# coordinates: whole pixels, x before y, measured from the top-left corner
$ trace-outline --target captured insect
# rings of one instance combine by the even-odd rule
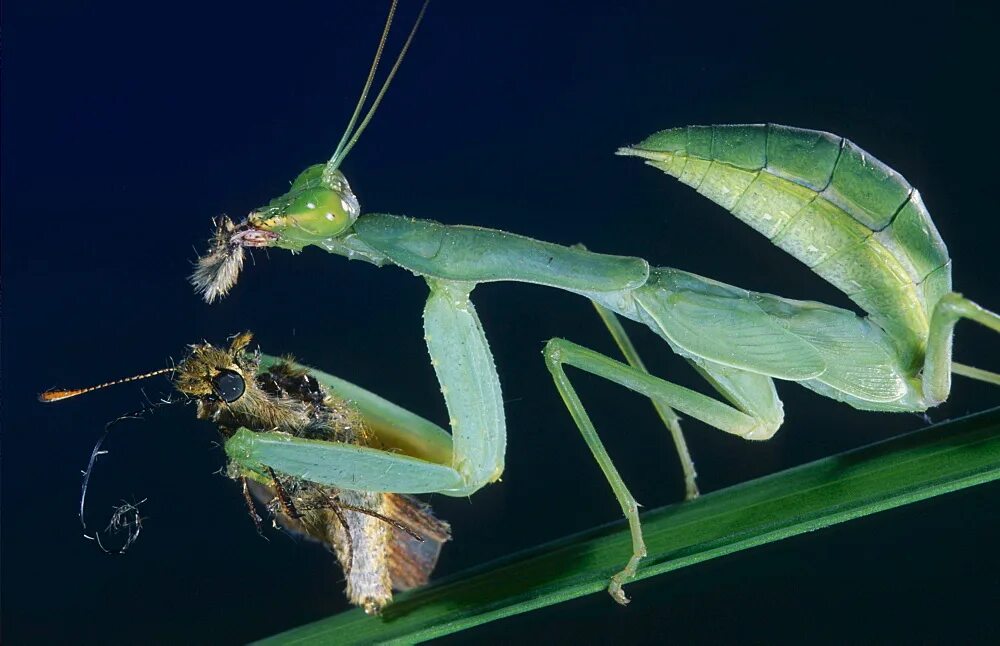
[[[223,218],[191,281],[208,303],[228,293],[238,278],[244,248],[273,247],[297,252],[310,245],[376,266],[395,265],[424,279],[431,289],[424,311],[425,338],[450,416],[453,449],[442,459],[421,462],[388,453],[355,456],[336,443],[320,443],[264,433],[234,436],[247,460],[295,477],[303,476],[328,485],[465,496],[498,479],[503,471],[506,440],[503,401],[493,357],[469,294],[480,282],[515,281],[545,285],[581,295],[593,302],[626,359],[626,364],[560,338],[545,345],[544,358],[559,392],[621,506],[632,532],[632,553],[622,570],[611,578],[608,590],[619,603],[628,603],[621,586],[634,575],[645,552],[637,504],[608,455],[563,366],[568,364],[650,397],[673,437],[684,468],[688,498],[697,495],[695,476],[675,411],[751,441],[771,438],[785,419],[773,380],[791,381],[860,410],[919,413],[948,399],[952,373],[999,385],[1000,375],[951,361],[953,330],[959,319],[969,319],[1000,333],[1000,317],[952,291],[952,260],[918,192],[900,175],[847,139],[829,133],[772,124],[695,126],[663,130],[617,154],[636,157],[691,186],[758,231],[843,292],[868,315],[820,303],[752,292],[677,269],[652,266],[642,258],[601,254],[538,241],[502,231],[382,214],[363,214],[339,167],[378,105],[377,99],[358,131],[351,132],[371,85],[378,54],[354,116],[329,162],[308,167],[287,191],[237,224]],[[722,398],[714,398],[648,374],[616,315],[644,324],[690,364]]]
[[[278,472],[248,458],[231,444],[234,435],[268,431],[269,435],[309,442],[335,442],[352,451],[407,451],[407,447],[393,441],[394,427],[418,421],[426,434],[447,434],[371,393],[352,387],[347,389],[364,399],[361,407],[332,394],[329,387],[342,383],[333,377],[301,367],[289,359],[277,359],[246,351],[252,337],[249,332],[236,335],[227,349],[205,343],[191,346],[187,357],[174,368],[164,369],[83,389],[49,391],[38,396],[41,402],[54,402],[109,386],[172,372],[175,389],[197,404],[197,418],[212,421],[226,440],[227,476],[240,484],[249,513],[259,532],[263,529],[253,499],[263,504],[276,523],[286,530],[329,546],[344,570],[348,600],[375,615],[392,599],[392,590],[405,590],[425,584],[437,561],[442,544],[451,538],[448,524],[435,518],[429,507],[414,498],[381,489],[335,487],[312,481],[304,476]]]

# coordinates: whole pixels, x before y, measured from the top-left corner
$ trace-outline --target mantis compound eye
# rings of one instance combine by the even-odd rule
[[[343,174],[336,170],[328,170],[326,165],[319,164],[306,169],[294,182],[289,192],[248,215],[247,223],[252,230],[275,236],[263,244],[246,245],[246,239],[239,241],[246,246],[270,246],[280,239],[282,248],[294,249],[313,244],[324,244],[348,231],[360,214],[360,205]]]
[[[330,236],[338,234],[352,225],[360,211],[357,200],[349,190],[343,192],[323,187],[319,187],[305,190],[293,199],[287,208],[286,215],[300,227],[308,232]]]
[[[212,385],[219,398],[228,403],[232,403],[239,399],[244,394],[246,386],[244,379],[241,375],[234,371],[230,370],[223,370],[211,379]]]

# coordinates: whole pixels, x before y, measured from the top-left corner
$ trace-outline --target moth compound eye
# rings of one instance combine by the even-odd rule
[[[219,398],[228,403],[236,402],[245,392],[245,382],[242,376],[236,372],[231,370],[223,370],[212,379],[212,386]]]

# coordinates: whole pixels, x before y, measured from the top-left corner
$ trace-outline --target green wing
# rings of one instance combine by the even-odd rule
[[[905,395],[907,388],[904,372],[893,358],[891,347],[880,329],[851,312],[814,302],[798,301],[750,292],[678,270],[656,270],[655,277],[636,297],[647,323],[683,351],[721,364],[780,379],[799,381],[814,379],[841,391],[865,400],[879,402],[895,401]]]
[[[826,368],[815,380],[867,402],[892,402],[904,397],[908,390],[906,376],[882,331],[869,321],[848,311],[813,302],[794,301],[768,295],[754,294],[750,297],[762,311],[781,320],[790,332],[812,346],[822,359]]]
[[[951,269],[947,249],[919,195],[902,176],[848,140],[828,133],[776,124],[677,127],[654,134],[636,146],[620,149],[619,154],[642,157],[651,165],[689,185],[767,237],[775,245],[802,261],[813,271],[845,293],[893,338],[899,352],[904,354],[911,369],[919,368],[935,303],[951,286]],[[924,281],[936,274],[932,290],[923,287]]]
[[[717,363],[781,379],[800,381],[817,377],[824,372],[826,365],[820,353],[804,339],[789,331],[787,324],[779,317],[770,315],[751,300],[747,291],[672,269],[660,269],[647,285],[634,294],[647,324],[682,350]]]

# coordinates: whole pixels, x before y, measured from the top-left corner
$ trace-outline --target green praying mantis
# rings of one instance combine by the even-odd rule
[[[191,281],[209,302],[221,297],[236,283],[246,248],[271,247],[297,252],[310,245],[379,267],[397,266],[423,279],[431,290],[423,312],[425,341],[449,414],[450,432],[345,381],[326,375],[322,379],[358,407],[389,451],[241,429],[225,445],[226,454],[242,469],[266,479],[269,470],[343,489],[467,496],[502,476],[507,432],[500,384],[490,348],[470,296],[478,284],[501,281],[533,283],[572,292],[593,301],[625,357],[625,363],[558,337],[547,342],[542,357],[562,398],[626,516],[632,534],[632,554],[609,582],[608,592],[621,604],[629,602],[622,589],[645,554],[637,503],[615,467],[564,369],[567,364],[638,392],[653,401],[677,445],[685,471],[689,498],[697,494],[693,468],[680,432],[678,413],[749,440],[768,440],[784,422],[774,380],[790,381],[858,409],[889,412],[921,412],[948,399],[952,373],[1000,385],[1000,375],[951,361],[953,327],[964,317],[1000,333],[1000,317],[952,291],[950,256],[918,194],[904,178],[848,140],[828,133],[777,125],[692,126],[661,131],[617,154],[635,157],[689,185],[761,233],[847,295],[867,316],[824,304],[752,292],[677,269],[653,266],[641,258],[609,255],[543,242],[502,231],[362,211],[339,167],[368,124],[412,40],[419,18],[367,115],[354,129],[373,82],[391,20],[391,13],[357,107],[330,162],[307,167],[286,192],[238,223],[221,218],[209,253],[201,259]],[[648,374],[616,315],[644,324],[692,366],[720,396],[711,397]]]

